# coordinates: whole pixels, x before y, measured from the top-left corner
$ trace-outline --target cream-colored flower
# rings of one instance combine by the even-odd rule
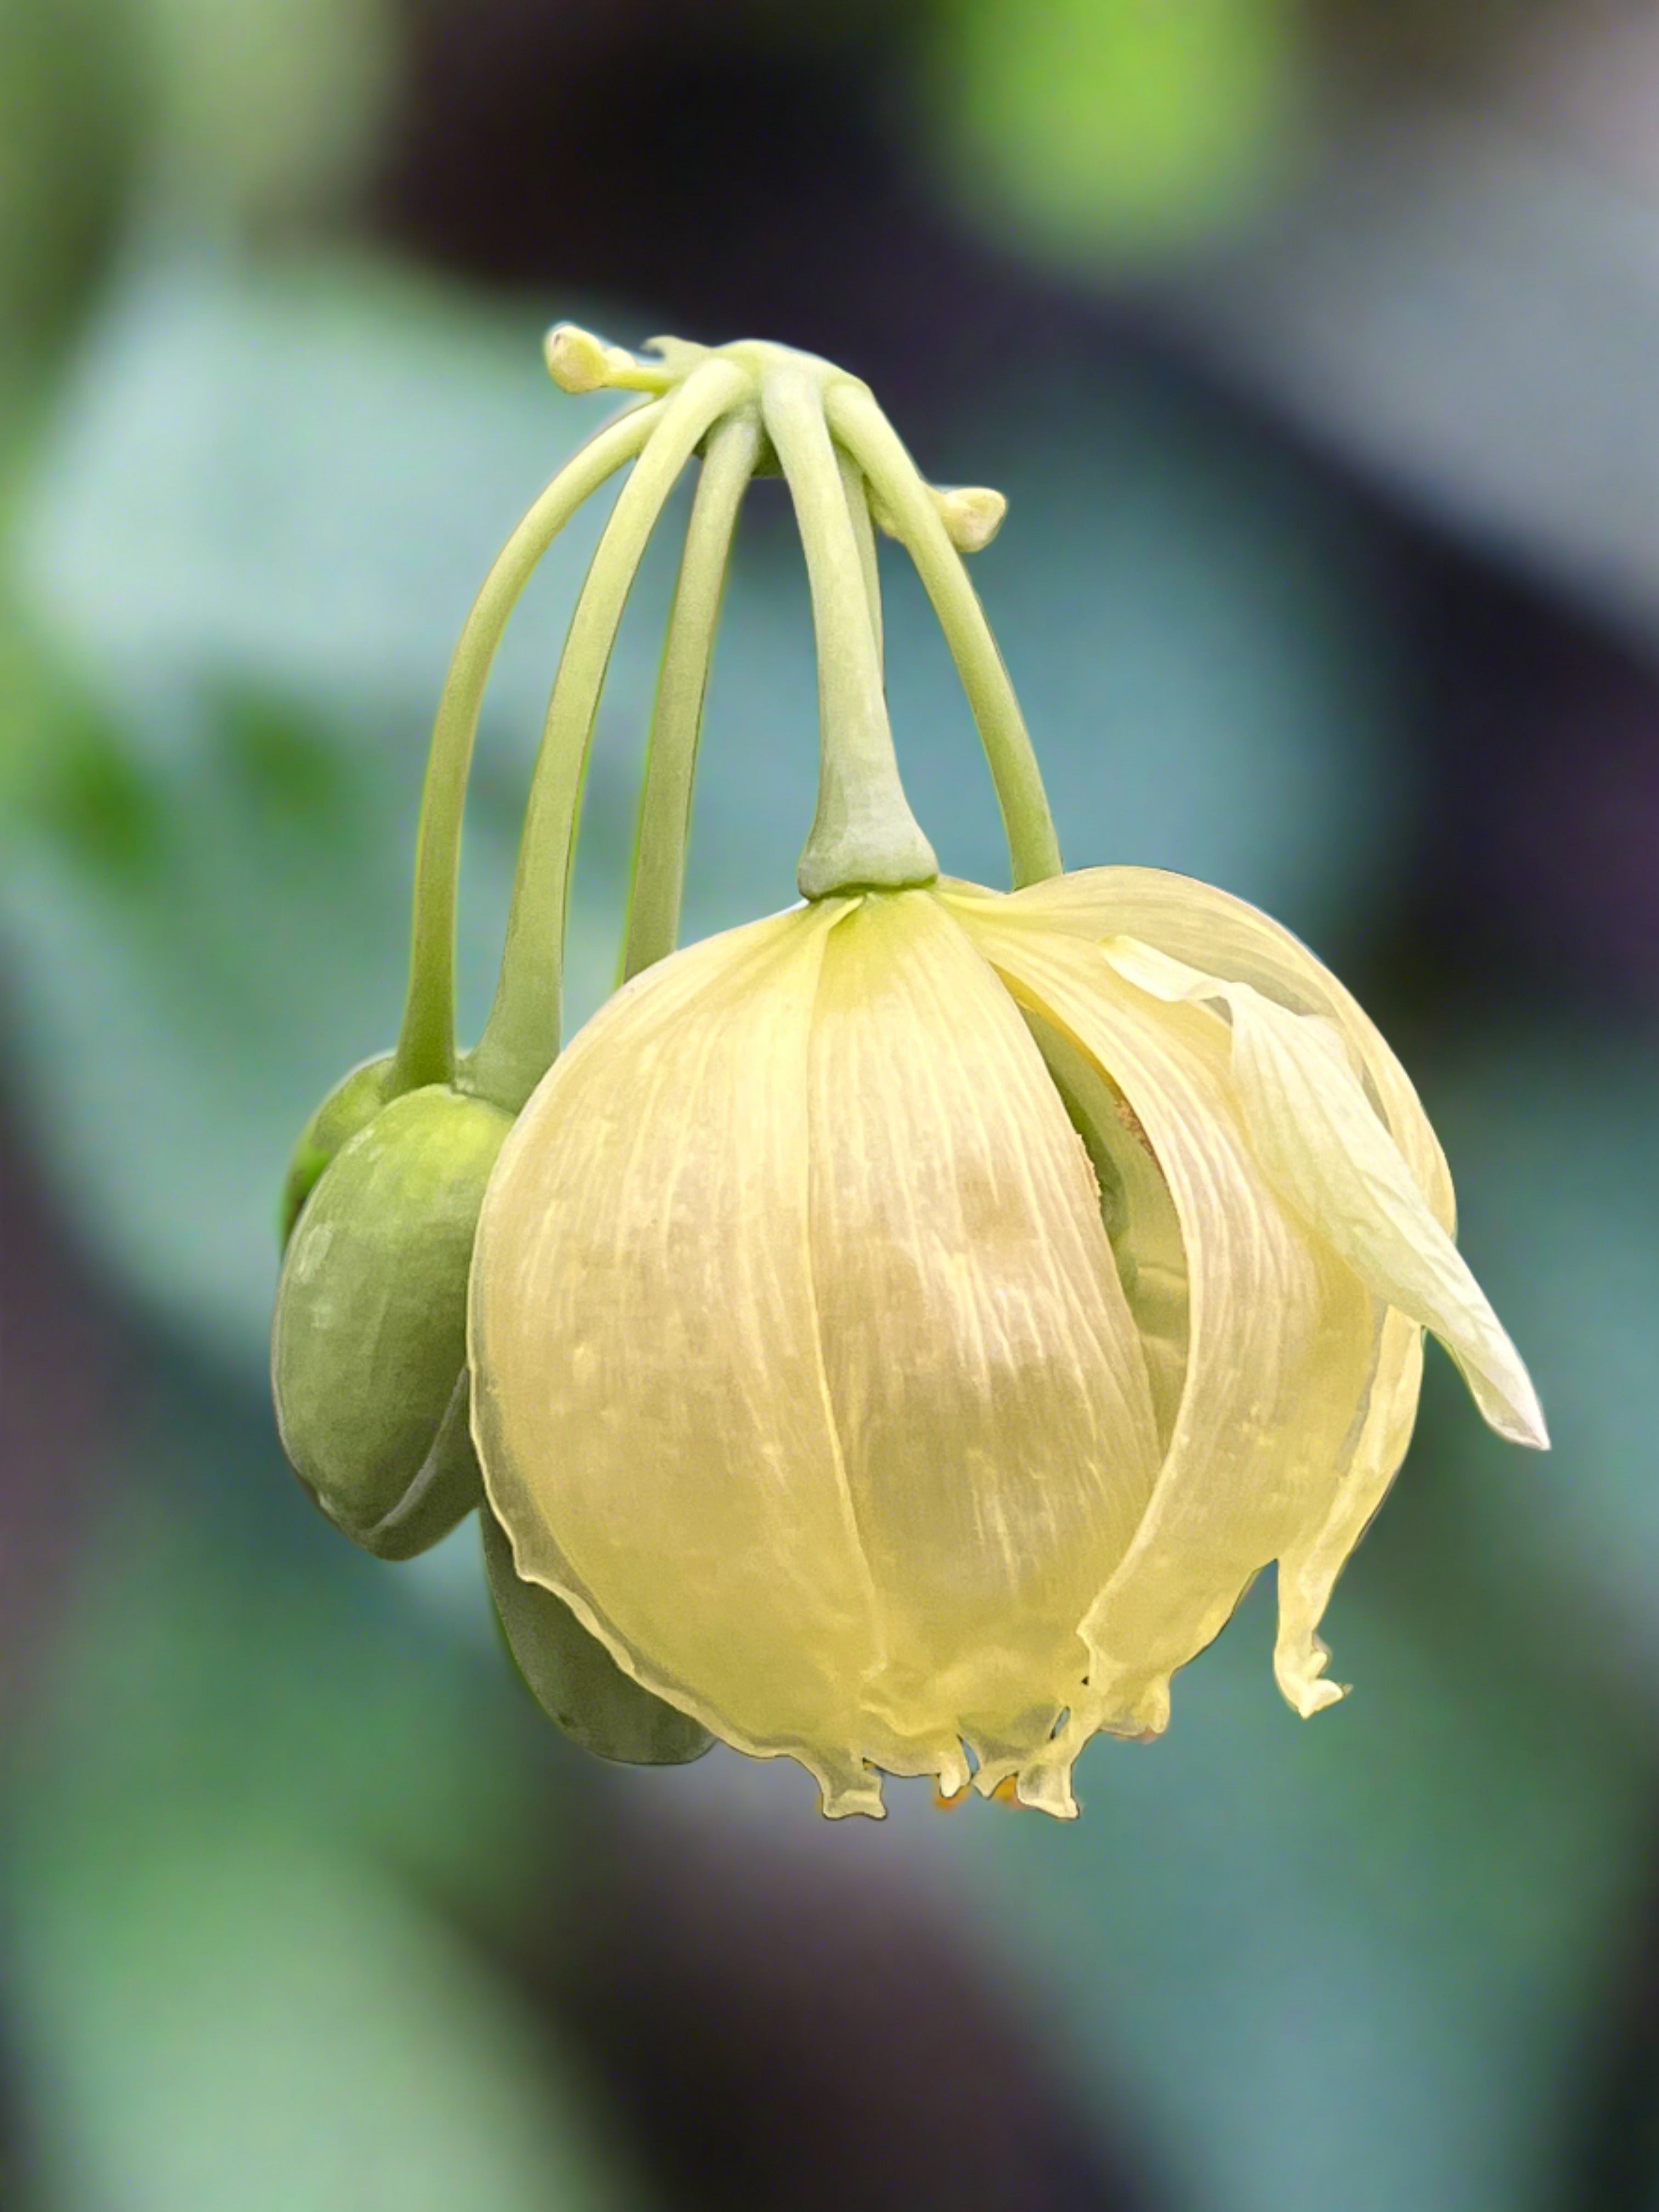
[[[1337,1698],[1316,1632],[1332,1587],[1401,1462],[1416,1414],[1425,1327],[1447,1344],[1492,1425],[1522,1443],[1546,1442],[1526,1370],[1452,1242],[1452,1192],[1442,1152],[1400,1064],[1350,994],[1290,933],[1223,892],[1154,870],[1110,868],[1060,877],[1006,897],[963,884],[830,897],[686,949],[638,976],[574,1039],[526,1105],[499,1158],[480,1220],[470,1294],[474,1425],[489,1495],[525,1579],[558,1594],[638,1680],[745,1753],[795,1757],[818,1778],[828,1813],[879,1812],[882,1769],[988,1790],[1011,1775],[1024,1802],[1068,1814],[1075,1753],[1096,1730],[1139,1735],[1165,1726],[1172,1674],[1214,1638],[1260,1569],[1278,1563],[1279,1685],[1304,1715]]]
[[[880,1770],[996,1790],[1065,1815],[1076,1753],[1092,1734],[1161,1730],[1174,1672],[1214,1637],[1258,1571],[1278,1566],[1278,1680],[1304,1715],[1336,1698],[1316,1632],[1336,1577],[1401,1462],[1415,1416],[1425,1327],[1443,1338],[1494,1427],[1542,1445],[1542,1416],[1518,1358],[1455,1249],[1446,1165],[1408,1082],[1367,1018],[1310,953],[1250,908],[1184,878],[1126,867],[1063,876],[1058,838],[1011,679],[960,559],[996,530],[1000,495],[928,485],[866,386],[829,362],[767,343],[655,343],[645,360],[562,325],[548,343],[558,380],[637,398],[561,469],[505,544],[464,626],[435,720],[417,848],[410,982],[397,1048],[338,1086],[306,1130],[290,1175],[273,1362],[279,1422],[296,1468],[338,1525],[391,1557],[436,1540],[486,1492],[483,1546],[498,1613],[526,1681],[560,1727],[607,1757],[668,1763],[698,1756],[711,1730],[751,1754],[793,1756],[818,1778],[829,1813],[880,1812]],[[818,802],[797,873],[803,908],[675,953],[703,706],[732,536],[750,477],[775,467],[786,480],[806,560],[820,677]],[[629,467],[572,613],[532,783],[495,1001],[472,1050],[454,1037],[454,906],[470,758],[492,656],[536,562],[581,502]],[[700,457],[644,766],[620,994],[560,1055],[562,943],[587,750],[619,622],[651,533],[691,457]],[[963,679],[1008,833],[1012,896],[946,883],[904,793],[886,705],[878,526],[910,556]]]

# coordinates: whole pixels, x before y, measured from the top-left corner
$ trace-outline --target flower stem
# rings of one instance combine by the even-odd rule
[[[416,849],[410,971],[402,1026],[389,1085],[389,1095],[450,1079],[453,1072],[454,928],[462,819],[473,747],[489,674],[506,625],[536,565],[578,506],[645,445],[664,410],[659,401],[632,408],[580,447],[535,501],[502,548],[471,608],[455,651],[435,718],[423,793]]]
[[[609,520],[573,617],[549,708],[527,806],[498,988],[489,1019],[471,1063],[471,1080],[482,1093],[513,1112],[521,1106],[557,1054],[560,1038],[562,960],[574,835],[594,718],[622,613],[652,529],[682,469],[707,432],[751,383],[747,373],[732,362],[712,358],[694,369],[668,399]]]
[[[865,477],[860,466],[842,447],[836,447],[836,456],[855,534],[879,668],[884,659],[884,624],[877,540]]]
[[[759,453],[762,433],[753,411],[729,415],[710,433],[693,506],[667,635],[648,745],[630,886],[623,974],[630,977],[673,951],[678,938],[697,751],[714,638],[737,517]]]
[[[1016,889],[1057,875],[1063,865],[1040,770],[1010,678],[975,593],[923,477],[867,388],[849,380],[831,386],[825,399],[830,428],[866,476],[917,568],[955,660],[987,754],[1001,810]]]
[[[802,896],[811,899],[859,887],[893,889],[933,881],[937,875],[937,859],[913,817],[900,781],[886,707],[865,562],[825,417],[821,380],[807,368],[782,364],[770,370],[761,388],[764,421],[792,494],[807,565],[817,648],[821,735],[820,782],[817,816],[797,873]]]

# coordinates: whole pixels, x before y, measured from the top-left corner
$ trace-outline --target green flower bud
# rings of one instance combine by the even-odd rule
[[[514,1662],[537,1701],[563,1731],[584,1749],[616,1761],[640,1765],[672,1765],[694,1761],[709,1748],[714,1738],[697,1721],[660,1699],[622,1670],[603,1644],[582,1626],[570,1608],[551,1591],[519,1577],[507,1536],[487,1506],[480,1516],[486,1565],[501,1628]]]
[[[481,1498],[481,1482],[469,1431],[465,1329],[468,1270],[482,1195],[512,1118],[486,1101],[436,1085],[392,1099],[348,1141],[323,1170],[295,1224],[279,1284],[273,1340],[273,1382],[279,1430],[288,1457],[327,1516],[357,1541],[384,1558],[405,1559],[438,1541]]]
[[[295,1150],[283,1190],[280,1214],[281,1243],[285,1250],[304,1204],[323,1173],[340,1151],[377,1115],[386,1101],[386,1091],[393,1065],[393,1055],[388,1054],[360,1064],[337,1085],[307,1121]]]

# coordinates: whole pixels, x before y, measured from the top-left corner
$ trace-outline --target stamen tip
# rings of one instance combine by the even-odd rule
[[[549,329],[543,344],[548,369],[554,381],[566,392],[581,393],[603,389],[615,381],[611,356],[615,350],[590,332],[571,323],[559,323]]]
[[[934,491],[936,505],[953,545],[961,552],[978,552],[989,544],[996,536],[1006,516],[1008,503],[1005,495],[989,487],[960,487]]]

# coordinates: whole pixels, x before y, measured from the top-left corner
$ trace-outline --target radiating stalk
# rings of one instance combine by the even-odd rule
[[[820,781],[817,816],[797,873],[799,889],[808,899],[859,887],[892,889],[934,880],[938,861],[910,811],[899,776],[887,712],[865,567],[842,476],[825,420],[820,380],[810,370],[785,365],[771,370],[762,386],[763,418],[792,494],[808,569],[818,659],[820,720]]]
[[[562,963],[574,836],[594,719],[621,617],[648,537],[684,466],[710,428],[750,383],[736,364],[714,357],[695,369],[662,406],[651,437],[617,500],[594,557],[572,620],[546,718],[522,835],[500,980],[491,1012],[471,1066],[471,1079],[483,1094],[515,1112],[556,1056],[560,1038]]]
[[[673,951],[678,940],[697,752],[714,643],[738,514],[758,454],[762,435],[756,415],[746,412],[730,416],[710,432],[688,529],[654,705],[631,876],[623,973],[629,978]]]
[[[664,412],[664,402],[630,408],[580,448],[534,502],[501,550],[471,610],[456,648],[435,718],[423,791],[416,851],[410,969],[404,1018],[389,1088],[394,1093],[449,1079],[453,1071],[454,937],[458,873],[465,799],[477,725],[491,665],[509,617],[538,561],[580,503],[643,447]]]
[[[864,472],[843,447],[836,447],[836,456],[855,532],[879,668],[884,661],[884,623],[877,538]]]
[[[832,385],[825,398],[830,428],[864,472],[918,570],[955,660],[990,765],[1009,847],[1016,888],[1059,874],[1063,865],[1041,774],[1011,680],[978,599],[926,482],[867,388],[849,380]]]

